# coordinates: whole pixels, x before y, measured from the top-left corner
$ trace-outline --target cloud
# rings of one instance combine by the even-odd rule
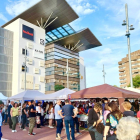
[[[15,1],[11,3],[11,2],[6,6],[6,10],[8,13],[9,14],[13,16],[17,16],[18,15],[24,11],[29,8],[33,5],[40,1],[41,0],[19,0]]]
[[[92,13],[96,11],[97,8],[98,10],[98,7],[94,5],[89,3],[88,0],[67,0],[68,2],[76,12],[77,13],[80,15],[87,15]]]
[[[8,20],[4,15],[0,13],[0,19],[6,22],[8,22]]]

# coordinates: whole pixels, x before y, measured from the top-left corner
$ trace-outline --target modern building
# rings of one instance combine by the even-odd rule
[[[120,78],[119,76],[120,82],[120,87],[125,88],[130,84],[130,79],[129,66],[129,62],[128,53],[127,55],[124,59],[123,57],[122,59],[119,63],[118,61],[119,67],[119,74]],[[133,52],[131,54],[132,72],[132,76],[135,77],[136,75],[140,75],[140,50]]]
[[[8,96],[14,95],[26,89],[35,89],[47,94],[55,92],[55,85],[62,85],[76,91],[86,88],[86,79],[85,72],[84,59],[79,56],[79,52],[96,47],[103,45],[99,41],[88,28],[77,32],[68,24],[78,18],[78,16],[75,12],[65,0],[42,0],[36,4],[19,15],[3,25],[2,30],[7,30],[12,34],[13,34],[11,50],[13,57],[11,55],[11,68],[12,66],[11,75],[11,83],[10,92],[7,91],[3,92],[0,87],[0,92],[1,92]],[[1,55],[4,55],[3,51]],[[26,61],[26,67],[24,66]],[[26,74],[24,73],[26,69]],[[5,64],[8,65],[8,63]]]
[[[0,92],[1,92],[5,95],[10,96],[12,92],[12,80],[13,64],[13,32],[7,30],[2,28],[0,28]]]

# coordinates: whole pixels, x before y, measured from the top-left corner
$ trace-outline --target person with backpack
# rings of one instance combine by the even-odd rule
[[[116,140],[116,128],[120,119],[124,116],[123,115],[116,104],[113,102],[112,102],[108,104],[108,109],[109,107],[110,112],[107,116],[105,128],[103,138],[103,140]]]

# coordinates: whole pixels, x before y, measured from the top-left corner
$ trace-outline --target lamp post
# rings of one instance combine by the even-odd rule
[[[69,72],[70,68],[68,66],[68,58],[67,60],[67,64],[66,68],[67,80],[67,88],[69,88]]]
[[[104,64],[103,66],[103,70],[102,73],[103,71],[103,75],[104,85],[105,83],[105,76],[106,74],[104,68]]]
[[[133,82],[132,71],[131,58],[131,54],[130,41],[130,35],[129,30],[134,30],[133,25],[129,26],[128,12],[128,6],[126,3],[125,6],[126,18],[126,22],[124,19],[122,26],[125,26],[126,24],[126,32],[128,47],[128,52],[129,62],[129,66],[130,80],[130,84],[133,89]]]

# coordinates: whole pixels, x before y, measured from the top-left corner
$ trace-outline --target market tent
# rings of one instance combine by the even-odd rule
[[[71,99],[87,98],[106,98],[104,97],[109,98],[140,98],[140,94],[137,92],[132,91],[128,90],[113,86],[107,84],[103,84],[103,85],[93,87],[82,90],[74,93],[70,95],[71,97]]]
[[[37,97],[42,96],[45,94],[43,93],[42,93],[36,90],[27,90],[18,94],[8,98],[10,100],[35,100],[35,97],[39,96]]]
[[[7,100],[9,98],[5,96],[4,96],[0,91],[0,100]]]
[[[37,97],[36,95],[35,99],[38,100],[50,100],[63,99],[68,99],[68,95],[73,93],[76,92],[67,88],[65,88],[63,89],[58,91],[54,93],[41,96]]]
[[[132,91],[139,93],[140,93],[140,89],[138,89],[130,87],[127,87],[124,89]]]

